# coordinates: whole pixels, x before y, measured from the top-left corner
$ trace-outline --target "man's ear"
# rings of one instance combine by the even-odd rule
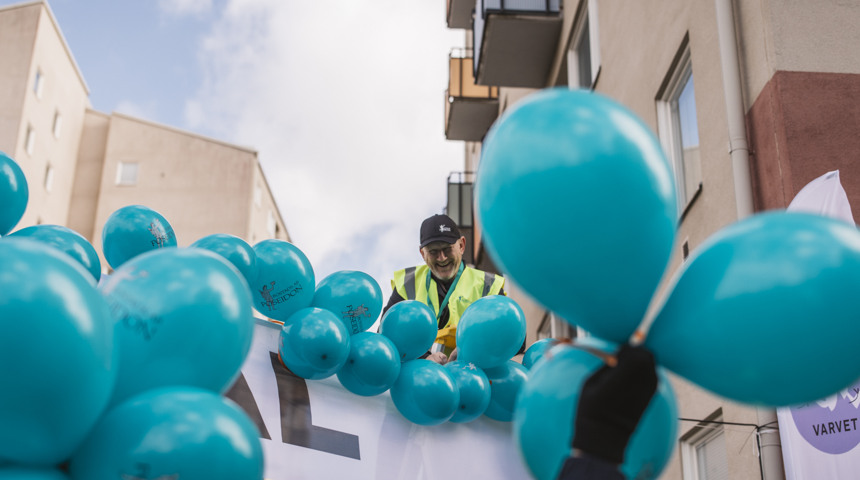
[[[461,236],[460,239],[458,239],[457,243],[459,247],[461,256],[465,251],[466,243],[466,239],[465,236]]]

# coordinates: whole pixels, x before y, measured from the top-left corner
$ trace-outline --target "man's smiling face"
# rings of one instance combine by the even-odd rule
[[[440,241],[431,243],[420,249],[421,255],[435,277],[441,280],[446,281],[453,279],[456,275],[465,249],[465,238],[463,236],[453,244]]]

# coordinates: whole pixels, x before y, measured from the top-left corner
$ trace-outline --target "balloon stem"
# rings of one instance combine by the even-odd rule
[[[617,360],[616,356],[607,353],[595,348],[573,342],[570,338],[565,338],[563,339],[558,339],[553,342],[553,346],[560,344],[566,344],[573,348],[576,348],[587,352],[595,356],[610,367],[615,367],[617,364]],[[546,355],[551,358],[552,356],[551,352],[547,351]]]

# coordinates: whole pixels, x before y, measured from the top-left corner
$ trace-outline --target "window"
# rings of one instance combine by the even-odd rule
[[[54,175],[54,168],[49,162],[46,166],[44,180],[44,188],[46,192],[51,192],[52,190]]]
[[[683,476],[684,480],[725,480],[729,479],[724,430],[722,426],[709,423],[691,431],[687,438],[682,439],[681,454]]]
[[[271,210],[268,212],[267,225],[267,231],[270,238],[274,238],[276,233],[277,223],[274,215]]]
[[[26,131],[25,146],[25,150],[27,154],[32,155],[34,151],[35,143],[35,129],[29,124]]]
[[[261,205],[262,195],[262,190],[258,183],[254,189],[253,196],[254,204],[258,207],[262,206]]]
[[[116,184],[130,186],[136,185],[138,181],[139,163],[120,162],[117,171]]]
[[[42,98],[44,87],[44,76],[41,69],[37,69],[35,76],[33,89],[34,93],[38,99]]]
[[[592,88],[596,80],[600,64],[598,31],[597,26],[597,0],[583,0],[581,9],[575,21],[567,60],[569,85],[574,88]]]
[[[52,132],[55,138],[59,138],[61,133],[62,123],[62,117],[59,111],[55,111],[54,119],[53,121]]]
[[[685,39],[685,45],[677,57],[672,70],[665,80],[657,99],[658,127],[661,144],[673,167],[679,202],[679,216],[684,212],[702,186],[698,127],[693,74],[689,48]]]

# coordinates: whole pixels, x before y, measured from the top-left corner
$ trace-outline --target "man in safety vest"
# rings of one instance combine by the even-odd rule
[[[420,230],[419,251],[426,264],[394,272],[392,283],[392,293],[383,314],[393,305],[404,300],[417,300],[429,306],[435,312],[438,323],[437,338],[426,358],[441,364],[445,364],[456,347],[456,327],[463,313],[469,305],[480,298],[489,295],[504,295],[504,277],[465,266],[462,259],[467,243],[453,220],[445,215],[433,215],[423,221]]]

